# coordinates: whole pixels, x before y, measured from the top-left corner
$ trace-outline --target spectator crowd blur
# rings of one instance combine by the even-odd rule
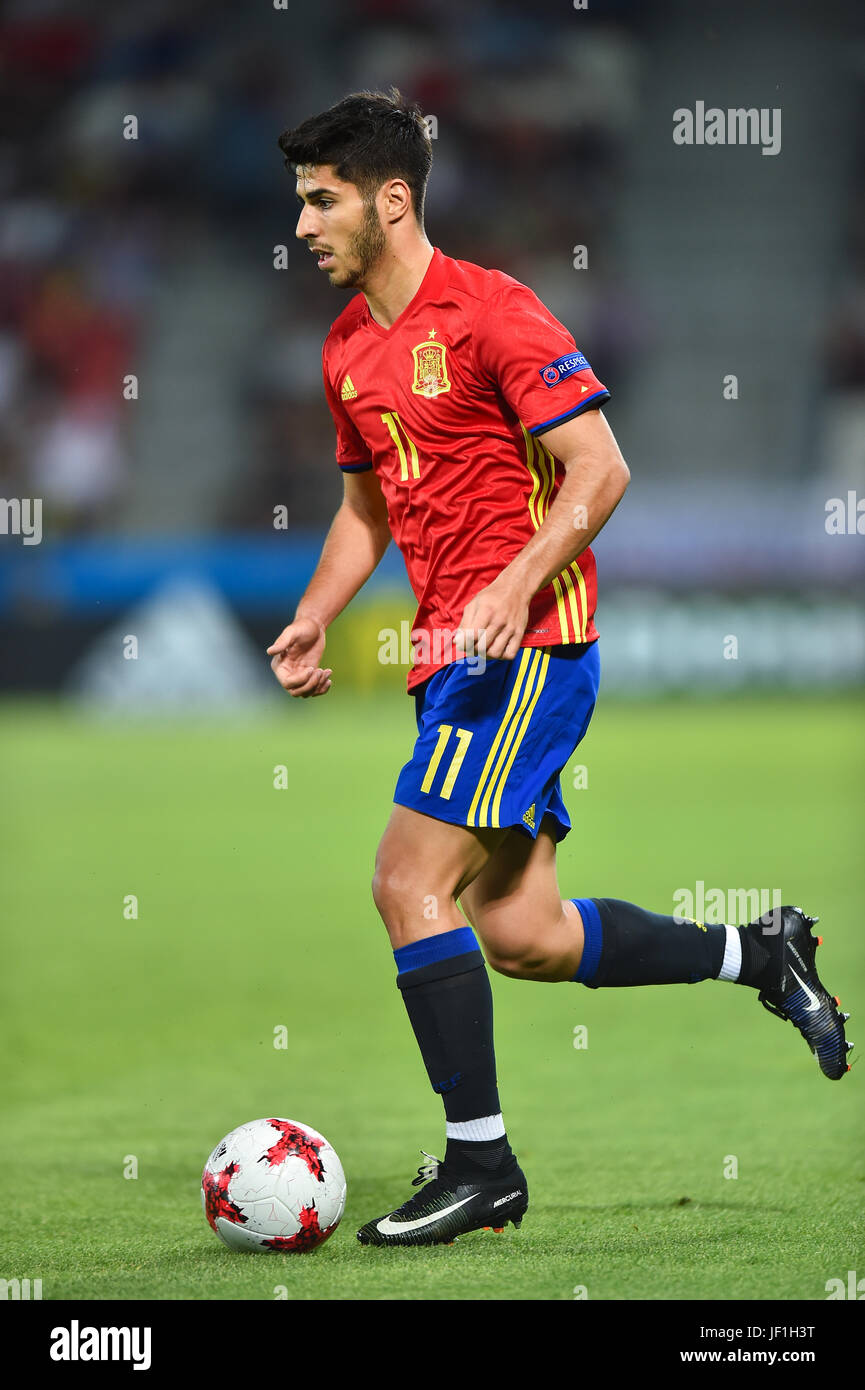
[[[506,270],[530,284],[585,345],[599,374],[621,382],[633,359],[637,329],[617,277],[614,212],[626,170],[622,156],[637,100],[639,28],[654,7],[636,0],[600,0],[578,18],[559,5],[442,0],[431,8],[406,0],[330,0],[316,7],[239,6],[229,0],[161,0],[123,8],[86,0],[71,7],[60,0],[11,0],[0,23],[0,495],[43,497],[46,535],[126,528],[147,461],[140,445],[143,418],[160,404],[147,397],[146,363],[159,360],[166,317],[188,314],[195,345],[195,301],[182,302],[189,269],[216,249],[216,265],[236,265],[260,281],[262,294],[248,303],[255,344],[242,370],[214,384],[238,419],[240,450],[225,484],[203,489],[196,517],[208,530],[270,528],[275,503],[287,504],[293,525],[326,523],[339,493],[332,429],[320,382],[320,342],[346,299],[329,292],[293,243],[297,204],[276,143],[279,132],[354,90],[399,87],[433,118],[435,156],[427,204],[427,233],[449,254]],[[571,248],[583,242],[594,248],[592,277],[574,275]],[[273,246],[289,244],[289,269],[273,270]],[[218,298],[225,288],[216,270],[209,291]],[[128,376],[139,376],[140,400],[129,391]]]

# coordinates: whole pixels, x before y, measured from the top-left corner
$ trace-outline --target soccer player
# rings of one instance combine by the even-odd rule
[[[327,628],[370,577],[393,536],[418,602],[408,686],[416,705],[417,739],[396,783],[393,811],[378,848],[372,894],[390,937],[402,997],[433,1088],[444,1097],[446,1156],[419,1169],[416,1193],[357,1232],[364,1245],[425,1245],[451,1241],[461,1232],[520,1223],[529,1203],[526,1179],[508,1142],[498,1097],[488,965],[507,976],[534,981],[577,981],[591,988],[727,980],[753,988],[766,1008],[797,1026],[830,1079],[847,1071],[844,1019],[816,973],[813,919],[787,906],[746,926],[712,925],[661,915],[617,899],[561,898],[556,875],[556,845],[571,828],[558,779],[592,718],[599,678],[595,564],[590,545],[624,494],[630,474],[600,407],[610,396],[571,336],[528,288],[504,273],[450,258],[427,240],[422,219],[432,146],[420,110],[396,93],[356,93],[279,137],[302,206],[296,230],[332,287],[356,292],[333,324],[323,348],[324,388],[334,421],[345,494],[294,618],[268,650],[279,683],[296,699],[325,695],[333,674],[322,662]]]

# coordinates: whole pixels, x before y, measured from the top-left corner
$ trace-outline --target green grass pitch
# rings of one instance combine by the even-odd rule
[[[9,705],[0,710],[4,784],[2,830],[4,1223],[1,1277],[42,1278],[44,1299],[265,1299],[483,1299],[570,1300],[581,1286],[589,1299],[825,1299],[826,1280],[865,1270],[861,1217],[865,1187],[861,1069],[828,1083],[795,1030],[761,1010],[752,991],[721,983],[602,992],[493,978],[500,1090],[509,1136],[530,1180],[531,1208],[520,1232],[477,1233],[435,1250],[379,1251],[358,1246],[355,1229],[408,1197],[421,1151],[443,1152],[442,1102],[431,1092],[395,986],[392,956],[368,891],[374,852],[413,733],[412,704],[400,694],[358,697],[336,689],[326,700],[290,703],[259,720],[182,725],[96,725],[47,705]],[[862,944],[862,703],[854,697],[751,699],[605,703],[573,761],[587,766],[588,786],[565,791],[575,828],[559,852],[562,893],[622,897],[668,913],[681,887],[772,888],[821,917],[823,977],[852,1013],[851,1036],[865,1047],[865,968]],[[341,1227],[322,1249],[304,1256],[232,1254],[217,1241],[200,1212],[199,1173],[213,1144],[240,1122],[272,1114],[305,1121],[328,1135],[348,1174],[348,1205]],[[288,790],[273,786],[278,764],[288,767]],[[138,897],[138,918],[123,916],[127,894]],[[574,1048],[576,1026],[586,1026],[588,1046]],[[273,1046],[278,1028],[287,1028],[288,1047]]]

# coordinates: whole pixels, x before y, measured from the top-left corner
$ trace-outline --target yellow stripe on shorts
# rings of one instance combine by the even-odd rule
[[[489,804],[497,781],[523,714],[530,700],[542,654],[540,649],[534,649],[531,656],[527,676],[523,684],[519,703],[509,723],[491,776],[487,783],[480,806],[479,825],[486,828],[489,824],[488,817]]]
[[[499,727],[484,766],[471,803],[466,822],[467,826],[474,827],[476,810],[487,778],[498,750],[499,745],[517,702],[532,650],[526,647],[521,649],[520,661],[507,709]]]
[[[549,648],[544,648],[540,660],[537,679],[532,697],[524,716],[506,764],[498,783],[492,807],[492,827],[499,827],[500,803],[507,778],[527,729],[539,697],[544,685],[550,658]]]

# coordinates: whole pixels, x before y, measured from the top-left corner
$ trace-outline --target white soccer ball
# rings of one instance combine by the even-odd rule
[[[201,1197],[205,1217],[216,1234],[232,1249],[255,1251],[310,1251],[323,1243],[336,1229],[345,1208],[346,1184],[342,1166],[334,1149],[320,1133],[292,1120],[275,1118],[250,1121],[231,1131],[210,1154],[202,1174]]]

